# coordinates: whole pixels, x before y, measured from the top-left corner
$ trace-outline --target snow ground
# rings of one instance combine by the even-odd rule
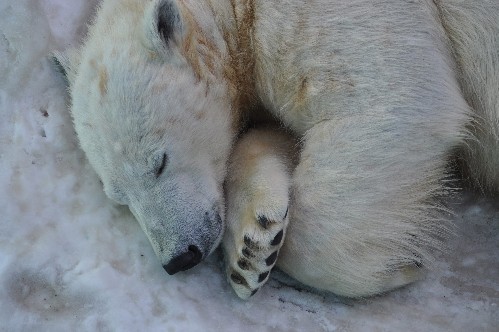
[[[71,123],[63,81],[50,64],[46,56],[52,51],[77,45],[85,31],[85,25],[97,0],[0,0],[0,331],[313,331],[499,331],[499,205],[496,200],[478,198],[466,193],[455,205],[458,238],[451,240],[449,253],[440,257],[435,268],[424,281],[387,295],[362,301],[352,301],[305,289],[282,274],[276,273],[269,283],[248,302],[238,300],[225,281],[216,256],[186,273],[168,277],[158,262],[146,238],[127,209],[115,205],[104,196],[99,182],[79,149]]]

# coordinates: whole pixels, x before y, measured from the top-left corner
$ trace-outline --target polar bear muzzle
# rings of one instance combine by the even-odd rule
[[[179,199],[161,199],[164,195],[155,194],[159,199],[155,200],[150,197],[140,201],[133,200],[129,206],[130,210],[134,215],[142,228],[165,271],[170,275],[193,268],[212,253],[219,244],[224,232],[224,222],[220,213],[221,209],[220,203],[217,199],[215,203],[201,204],[202,198],[191,196],[186,192],[184,196],[180,192],[169,191],[172,196]],[[184,202],[192,202],[188,207]]]

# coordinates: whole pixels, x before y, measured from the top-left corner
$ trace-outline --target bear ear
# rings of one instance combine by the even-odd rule
[[[70,86],[74,81],[76,76],[76,72],[75,68],[78,64],[79,54],[76,49],[70,49],[64,52],[57,52],[52,53],[51,60],[55,67],[64,77],[67,85]]]
[[[146,33],[146,37],[153,48],[157,48],[160,47],[167,50],[175,43],[177,43],[181,41],[184,29],[183,19],[176,0],[154,0],[151,5],[146,11],[145,15]]]
[[[173,40],[177,35],[181,34],[183,26],[181,16],[176,3],[172,0],[164,0],[162,1],[158,1],[157,14],[157,29],[159,33],[161,38],[167,43],[171,40]]]

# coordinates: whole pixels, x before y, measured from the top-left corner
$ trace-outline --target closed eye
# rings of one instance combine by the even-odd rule
[[[163,172],[166,166],[168,160],[166,152],[165,154],[164,152],[162,162],[159,168],[157,169],[156,173],[156,177],[159,177]]]

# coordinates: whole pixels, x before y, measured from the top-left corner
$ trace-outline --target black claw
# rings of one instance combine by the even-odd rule
[[[253,290],[250,296],[252,296],[256,294],[259,289],[258,287],[257,289]]]
[[[269,275],[269,271],[262,273],[259,275],[258,282],[260,283],[264,281],[267,277]]]
[[[286,219],[287,216],[289,211],[289,207],[288,205],[286,212],[285,211],[285,215],[283,219],[283,220]]]
[[[244,277],[243,277],[239,274],[236,272],[232,272],[230,276],[231,279],[234,283],[242,285],[246,285],[247,287],[247,283]]]
[[[275,262],[277,258],[278,251],[273,252],[270,256],[269,255],[265,261],[267,266],[270,266],[275,263]]]
[[[261,226],[265,229],[267,229],[270,222],[269,221],[265,216],[258,216],[258,221]]]
[[[283,230],[282,230],[278,232],[270,244],[274,246],[280,244],[283,238]]]
[[[257,243],[250,239],[248,235],[245,235],[244,238],[244,242],[248,248],[249,247],[251,249],[258,249],[259,247]]]
[[[255,256],[249,249],[245,247],[242,251],[243,256],[245,256],[247,258],[254,258]]]
[[[245,259],[239,259],[237,263],[239,267],[243,270],[248,270],[252,267],[251,266],[250,262]]]

